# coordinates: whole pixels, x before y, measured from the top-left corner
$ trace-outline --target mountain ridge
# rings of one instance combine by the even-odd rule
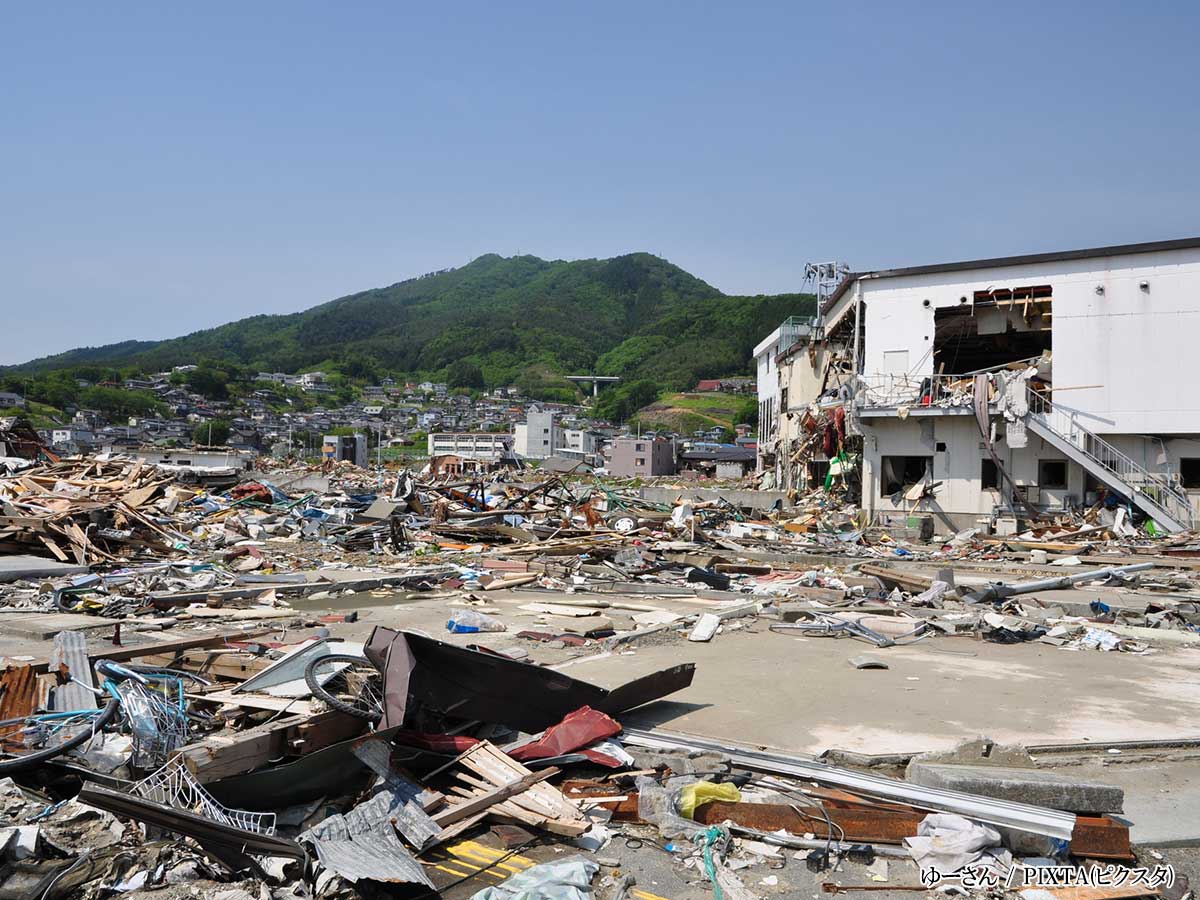
[[[163,341],[126,341],[95,347],[82,347],[2,368],[4,373],[37,373],[85,365],[156,371],[208,359],[265,371],[295,372],[325,366],[353,375],[376,371],[437,374],[463,361],[479,367],[488,385],[508,384],[533,367],[556,373],[591,371],[630,378],[649,377],[668,387],[686,388],[693,379],[745,371],[753,345],[787,316],[812,312],[812,298],[799,294],[730,296],[660,257],[639,251],[606,259],[545,260],[535,256],[483,254],[464,265],[337,297],[295,313],[253,315]]]

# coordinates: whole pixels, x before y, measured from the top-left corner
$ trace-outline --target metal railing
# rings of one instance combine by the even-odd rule
[[[1055,405],[1048,394],[1037,391],[1028,386],[1027,395],[1030,414],[1036,416],[1047,429],[1058,435],[1084,455],[1132,488],[1137,490],[1168,514],[1186,527],[1191,527],[1194,513],[1186,493],[1176,486],[1165,476],[1153,473],[1111,444],[1082,425],[1074,413]]]
[[[973,403],[973,376],[942,374],[924,376],[873,374],[858,376],[861,405],[866,408],[929,407],[945,408],[952,407],[971,407]]]
[[[814,329],[814,321],[812,317],[790,316],[780,326],[777,353],[781,353],[799,341],[807,339],[813,335]]]

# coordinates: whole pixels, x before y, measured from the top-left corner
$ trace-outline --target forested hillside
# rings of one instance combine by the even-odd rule
[[[206,360],[256,370],[293,372],[325,367],[351,378],[373,379],[384,372],[479,381],[478,388],[535,380],[553,383],[555,374],[600,372],[632,380],[647,378],[666,389],[687,389],[699,378],[748,372],[751,347],[788,315],[812,314],[812,299],[802,295],[730,297],[661,258],[641,252],[604,260],[546,261],[529,255],[507,258],[487,254],[462,267],[347,296],[292,315],[255,316],[162,342],[129,341],[103,347],[78,349],[11,368],[6,372],[38,372],[82,366],[107,366],[119,371],[158,371]]]

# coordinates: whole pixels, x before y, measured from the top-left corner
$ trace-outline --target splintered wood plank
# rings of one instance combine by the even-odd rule
[[[61,562],[70,562],[71,560],[52,538],[43,533],[38,533],[37,536],[43,545]],[[76,560],[80,564],[84,564],[82,560]]]

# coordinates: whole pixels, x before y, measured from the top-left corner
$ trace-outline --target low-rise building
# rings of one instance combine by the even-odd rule
[[[451,455],[490,462],[497,462],[512,456],[513,438],[512,434],[471,432],[439,432],[429,434],[427,438],[429,457],[435,457]]]
[[[861,454],[861,504],[867,519],[884,524],[923,514],[949,530],[1027,520],[1105,504],[1105,523],[1118,530],[1126,515],[1151,518],[1159,530],[1178,531],[1195,526],[1200,505],[1200,400],[1193,357],[1200,340],[1200,238],[973,260],[852,274],[828,298],[820,312],[819,331],[795,354],[790,378],[782,379],[791,347],[776,346],[771,355],[775,384],[760,380],[760,410],[774,398],[772,426],[760,434],[760,458],[788,469],[808,462],[815,447],[840,467],[851,461],[843,448],[856,443]],[[795,412],[802,446],[782,438],[778,411]]]
[[[645,477],[674,474],[676,470],[675,446],[673,441],[657,438],[626,437],[613,440],[605,450],[606,466],[609,474],[620,477]]]

